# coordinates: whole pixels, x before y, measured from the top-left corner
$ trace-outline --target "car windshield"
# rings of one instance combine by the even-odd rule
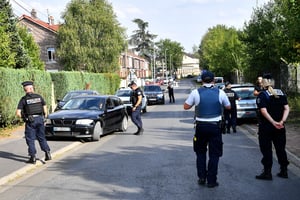
[[[144,89],[145,92],[150,91],[155,91],[160,92],[161,90],[162,89],[158,86],[145,86]]]
[[[72,98],[73,98],[80,95],[88,95],[93,93],[87,92],[70,92],[68,93],[64,96],[63,101],[65,101],[65,102],[71,99]]]
[[[253,93],[254,89],[255,88],[241,88],[237,89],[234,89],[234,90],[242,100],[253,99],[255,99],[256,98]]]
[[[62,108],[64,110],[99,110],[103,110],[104,108],[105,99],[103,98],[96,98],[92,97],[86,98],[87,97],[84,97],[80,98],[74,98],[69,100]]]
[[[120,97],[126,97],[131,95],[131,90],[121,90],[117,91],[117,94],[116,95]]]

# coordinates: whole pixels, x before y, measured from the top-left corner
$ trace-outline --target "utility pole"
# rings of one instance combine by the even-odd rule
[[[167,62],[167,60],[166,53],[168,49],[165,49],[165,59],[166,71],[168,71]],[[167,78],[167,73],[166,75],[166,80]],[[163,73],[164,75],[164,71],[163,69]],[[163,75],[163,79],[164,81],[164,77]]]

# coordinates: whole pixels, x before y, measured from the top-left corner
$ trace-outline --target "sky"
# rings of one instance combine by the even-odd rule
[[[106,0],[111,3],[118,20],[122,27],[126,28],[126,32],[128,37],[132,35],[134,30],[138,29],[137,25],[131,20],[138,18],[148,23],[148,31],[152,34],[158,35],[156,41],[163,39],[169,39],[172,41],[180,43],[186,53],[191,53],[194,46],[199,46],[202,38],[207,32],[209,28],[212,28],[217,25],[221,24],[238,29],[243,29],[245,22],[249,21],[254,8],[272,0]],[[34,8],[37,12],[37,16],[42,20],[47,21],[47,16],[51,15],[55,18],[55,23],[62,22],[61,13],[65,11],[66,5],[72,0],[10,0],[12,6],[15,14],[20,17],[23,14],[30,15],[30,11]]]

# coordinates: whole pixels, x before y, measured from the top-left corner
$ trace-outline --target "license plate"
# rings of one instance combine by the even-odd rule
[[[151,98],[148,100],[152,101],[156,101],[156,98]]]
[[[70,131],[71,130],[70,127],[53,127],[53,130],[56,131]]]

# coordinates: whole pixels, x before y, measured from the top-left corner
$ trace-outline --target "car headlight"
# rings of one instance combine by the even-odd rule
[[[81,120],[77,120],[76,123],[78,125],[89,125],[93,123],[93,120],[89,119],[79,119]]]
[[[163,97],[163,94],[158,94],[157,96],[161,98]]]
[[[45,123],[47,124],[51,124],[51,120],[47,118],[46,120],[45,118]]]

